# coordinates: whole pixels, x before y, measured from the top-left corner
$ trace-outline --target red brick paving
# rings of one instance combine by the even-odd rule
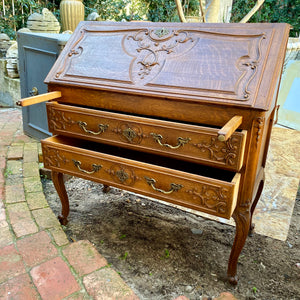
[[[26,273],[25,267],[21,256],[17,251],[14,246],[15,245],[10,245],[0,249],[0,283],[1,283],[13,277],[21,274]]]
[[[19,237],[30,234],[38,232],[38,228],[33,219],[32,218],[31,214],[27,205],[27,204],[22,202],[22,203],[11,204],[7,206],[7,209],[10,220],[10,222],[15,233],[17,237]]]
[[[3,155],[3,157],[0,156],[0,171],[5,169],[6,163],[6,159]]]
[[[7,226],[0,226],[0,248],[7,246],[13,243],[13,236],[9,229],[9,228],[8,224]]]
[[[10,186],[6,186],[5,193],[5,202],[8,203],[12,203],[21,202],[25,201],[25,196],[23,184],[19,184],[19,185]]]
[[[0,183],[4,183],[5,182],[5,178],[3,173],[2,173],[0,169]]]
[[[43,300],[60,300],[67,296],[72,294],[81,289],[79,285],[72,274],[68,266],[59,256],[53,259],[33,268],[30,272],[34,283]]]
[[[38,299],[38,294],[28,274],[27,273],[15,277],[8,281],[2,284],[0,284],[0,299],[15,300],[33,300]]]
[[[26,237],[17,241],[17,247],[25,262],[27,266],[32,267],[42,262],[50,259],[57,256],[58,252],[54,245],[50,242],[52,241],[46,232],[43,231],[28,237]]]
[[[96,250],[89,241],[79,241],[70,245],[60,225],[51,210],[42,198],[33,203],[35,197],[42,195],[42,189],[37,170],[38,164],[30,162],[38,162],[36,141],[25,135],[20,129],[22,125],[21,111],[16,109],[10,109],[2,111],[0,110],[0,235],[0,299],[13,300],[58,300],[66,297],[70,300],[106,299],[135,300],[139,299],[115,271],[107,267],[107,262]],[[236,300],[230,293],[222,293],[216,300]],[[184,295],[178,296],[176,300],[189,300]],[[23,171],[26,178],[22,176]],[[46,228],[47,232],[42,230]]]
[[[101,256],[89,241],[78,241],[78,242],[71,244],[64,249],[63,253],[66,257],[71,265],[73,266],[75,270],[80,276],[88,274],[98,269],[107,265],[106,259]]]

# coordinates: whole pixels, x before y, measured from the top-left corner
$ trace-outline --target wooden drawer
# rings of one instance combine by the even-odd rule
[[[133,151],[107,145],[81,141],[76,139],[62,136],[55,136],[42,141],[43,154],[45,167],[60,172],[99,182],[137,193],[156,198],[225,218],[230,219],[236,204],[240,178],[240,174],[181,161]]]
[[[218,140],[217,135],[218,129],[206,127],[173,122],[159,120],[128,115],[64,105],[53,102],[47,104],[47,108],[49,124],[49,129],[53,134],[66,135],[118,146],[131,149],[177,158],[184,160],[235,171],[239,171],[243,162],[244,150],[246,138],[246,131],[236,132],[225,143]]]

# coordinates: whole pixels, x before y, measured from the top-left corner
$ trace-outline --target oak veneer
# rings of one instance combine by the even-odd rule
[[[42,142],[45,167],[53,170],[55,186],[62,202],[61,222],[66,225],[69,212],[69,204],[61,174],[66,173],[104,183],[106,192],[111,185],[225,218],[233,217],[236,224],[236,233],[229,260],[227,273],[230,283],[237,284],[237,261],[248,234],[253,231],[252,217],[263,188],[264,180],[264,170],[272,125],[276,108],[276,101],[290,25],[284,24],[206,24],[82,22],[77,28],[47,77],[48,92],[61,92],[61,97],[47,104],[50,131],[57,135]]]

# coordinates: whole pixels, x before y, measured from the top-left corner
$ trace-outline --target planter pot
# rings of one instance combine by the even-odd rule
[[[62,27],[62,30],[65,31],[69,30],[73,32],[77,26],[79,22],[84,20],[84,6],[82,2],[82,0],[62,0],[60,3],[60,11]]]
[[[187,16],[185,17],[187,22],[189,23],[198,22],[202,22],[202,18],[195,16]]]

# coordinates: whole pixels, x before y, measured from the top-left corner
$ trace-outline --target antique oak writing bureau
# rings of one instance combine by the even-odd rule
[[[236,234],[228,264],[228,278],[231,283],[237,284],[237,261],[248,234],[253,228],[252,215],[263,188],[265,164],[273,119],[276,112],[276,100],[289,30],[289,24],[210,24],[81,22],[62,52],[46,79],[50,93],[32,98],[24,99],[21,105],[50,100],[47,104],[49,130],[54,136],[42,141],[44,166],[52,170],[54,184],[62,202],[61,224],[66,224],[69,211],[68,199],[62,178],[64,173],[103,183],[105,188],[112,186],[159,199],[228,219],[233,216],[236,224]]]

